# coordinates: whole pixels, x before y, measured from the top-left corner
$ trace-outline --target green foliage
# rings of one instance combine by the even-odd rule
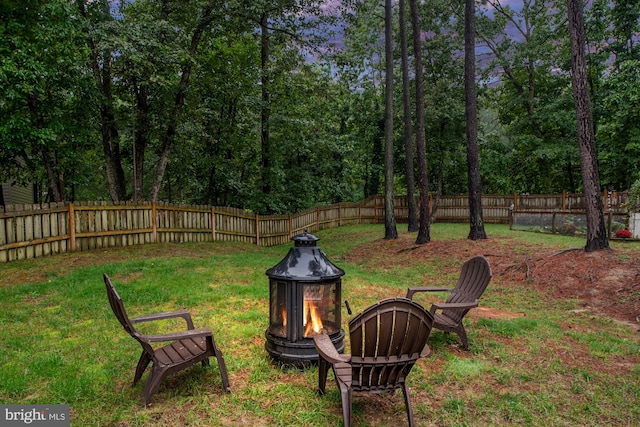
[[[0,32],[0,90],[3,95],[0,106],[0,180],[12,179],[21,183],[34,182],[43,182],[47,185],[45,165],[48,161],[52,165],[54,173],[68,176],[73,183],[79,175],[88,171],[79,160],[82,152],[87,149],[87,134],[82,117],[88,117],[87,105],[82,103],[82,97],[87,95],[88,84],[82,68],[85,52],[82,46],[82,36],[80,22],[73,14],[73,7],[69,2],[56,0],[46,1],[32,1],[27,5],[20,2],[3,3],[0,10],[3,22]]]
[[[603,112],[597,132],[601,171],[608,180],[603,180],[603,184],[611,184],[618,189],[629,189],[640,170],[640,158],[636,155],[640,150],[640,97],[640,56],[638,59],[626,61],[622,63],[603,79],[601,107]]]
[[[580,162],[575,133],[575,116],[569,74],[559,71],[558,67],[565,68],[568,54],[565,47],[568,42],[566,34],[558,29],[558,23],[563,21],[564,6],[559,2],[552,2],[557,9],[542,13],[548,6],[547,2],[536,2],[518,10],[501,6],[500,2],[490,1],[488,6],[493,11],[491,20],[488,14],[483,14],[478,23],[481,38],[489,47],[492,53],[492,60],[486,72],[498,67],[504,70],[499,85],[487,89],[487,108],[495,110],[500,127],[494,125],[491,140],[501,155],[498,166],[491,160],[491,166],[502,167],[502,173],[488,172],[504,182],[497,188],[508,186],[511,192],[550,193],[564,190],[577,191],[580,179],[579,168]],[[518,37],[504,37],[508,27],[511,32],[518,33]]]
[[[45,189],[59,187],[65,200],[108,199],[106,135],[111,136],[112,161],[122,165],[124,198],[131,197],[134,176],[142,180],[142,195],[149,195],[164,142],[171,138],[172,144],[160,194],[161,200],[243,207],[259,213],[288,213],[324,203],[358,200],[383,191],[383,27],[380,1],[348,1],[331,7],[325,2],[209,1],[111,1],[9,0],[0,3],[0,92],[0,182],[34,183]],[[484,193],[581,191],[580,162],[570,81],[570,60],[563,1],[530,2],[519,9],[491,0],[478,5],[478,87],[480,168]],[[623,191],[632,185],[640,168],[639,7],[631,0],[613,2],[595,0],[586,6],[589,75],[602,183]],[[419,3],[424,64],[427,152],[430,188],[450,195],[467,192],[461,4],[438,0]],[[272,29],[267,69],[262,70],[258,22],[266,12]],[[400,145],[402,120],[396,120],[396,191],[405,192],[404,154]],[[260,114],[269,107],[270,149],[263,154]],[[180,115],[173,115],[184,70],[191,72]],[[261,97],[263,71],[268,76],[270,98],[267,106]],[[192,38],[201,24],[205,29],[197,41]],[[263,194],[263,172],[271,191]],[[142,170],[134,170],[134,160],[142,163]],[[86,2],[86,20],[79,11]],[[264,172],[262,154],[269,165]]]
[[[630,212],[637,212],[640,207],[640,179],[637,179],[632,185],[629,190],[628,199],[626,209]]]

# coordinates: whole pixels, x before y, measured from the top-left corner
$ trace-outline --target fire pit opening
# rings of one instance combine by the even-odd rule
[[[270,280],[270,318],[269,327],[266,332],[266,342],[265,347],[273,360],[281,364],[288,364],[301,368],[317,362],[318,356],[313,343],[313,335],[326,331],[340,352],[344,350],[344,332],[341,328],[341,277],[346,273],[333,264],[316,244],[319,238],[305,231],[303,235],[293,236],[294,245],[282,261],[265,272]]]

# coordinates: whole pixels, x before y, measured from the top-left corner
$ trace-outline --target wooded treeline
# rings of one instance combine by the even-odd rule
[[[343,1],[295,0],[131,0],[4,0],[0,5],[0,182],[38,183],[40,202],[87,200],[148,200],[238,207],[261,214],[288,214],[321,204],[359,201],[384,190],[385,84],[384,2],[380,0]],[[476,3],[475,29],[479,167],[483,194],[583,192],[571,76],[571,59],[566,0],[486,1]],[[640,176],[640,5],[634,0],[594,0],[584,3],[587,74],[602,186],[627,190]],[[426,153],[429,189],[436,194],[459,194],[468,192],[465,105],[464,0],[416,2],[418,21],[420,28],[419,55],[408,49],[408,79],[415,80],[417,69],[422,69],[425,146]],[[394,190],[398,195],[417,185],[404,165],[418,169],[418,164],[405,161],[400,31],[393,31],[394,125]],[[414,31],[406,30],[407,46],[414,46]],[[414,58],[421,58],[421,68],[415,67]],[[415,84],[408,95],[415,100]]]

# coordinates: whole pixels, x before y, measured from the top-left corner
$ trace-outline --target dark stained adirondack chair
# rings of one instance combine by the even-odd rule
[[[406,297],[412,300],[414,294],[420,292],[439,292],[446,291],[451,292],[445,303],[433,303],[429,311],[435,317],[433,327],[448,332],[454,332],[459,336],[465,349],[469,349],[467,335],[463,323],[463,319],[470,309],[478,306],[478,300],[487,288],[492,276],[491,266],[484,256],[477,256],[464,263],[462,267],[461,274],[454,289],[448,289],[433,287],[409,287]]]
[[[190,313],[184,310],[146,315],[130,319],[127,315],[122,301],[108,276],[104,273],[104,280],[109,301],[115,315],[124,328],[142,347],[142,353],[138,362],[133,383],[133,387],[138,383],[150,362],[153,362],[151,370],[145,385],[142,401],[142,405],[147,405],[163,378],[200,362],[205,366],[209,365],[209,356],[216,356],[222,379],[223,387],[226,392],[231,391],[223,355],[215,343],[211,329],[205,328],[195,328]],[[144,335],[135,329],[133,324],[181,317],[186,321],[187,330],[178,332],[156,335]],[[170,342],[170,343],[154,349],[151,343],[162,343]]]
[[[428,355],[430,350],[427,344],[433,321],[433,316],[417,303],[405,298],[392,298],[383,300],[371,306],[352,319],[349,324],[351,355],[339,354],[327,334],[314,335],[314,343],[319,354],[319,393],[324,394],[329,367],[332,367],[341,394],[344,425],[350,427],[351,415],[352,391],[378,393],[389,392],[402,388],[409,425],[413,427],[414,421],[408,388],[405,380],[417,360]]]

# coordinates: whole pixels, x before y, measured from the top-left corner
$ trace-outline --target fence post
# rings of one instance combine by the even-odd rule
[[[292,215],[289,215],[288,218],[288,236],[290,240],[293,236],[293,228],[292,219]]]
[[[212,241],[216,241],[216,225],[215,210],[215,206],[212,206],[211,209],[211,220],[210,225],[212,232]]]
[[[256,238],[256,245],[258,245],[259,247],[260,242],[259,223],[259,216],[257,213],[255,216]]]
[[[75,229],[75,212],[73,203],[69,203],[69,224],[70,248],[70,252],[75,252],[76,248]]]
[[[508,221],[509,229],[512,230],[513,230],[513,222],[514,208],[510,208],[512,207],[508,208]]]
[[[156,202],[152,202],[151,207],[152,210],[151,213],[152,230],[151,239],[153,243],[157,243],[157,206]]]
[[[373,218],[373,223],[376,224],[377,224],[377,195],[376,195],[374,196],[373,197],[373,209],[374,213]]]

